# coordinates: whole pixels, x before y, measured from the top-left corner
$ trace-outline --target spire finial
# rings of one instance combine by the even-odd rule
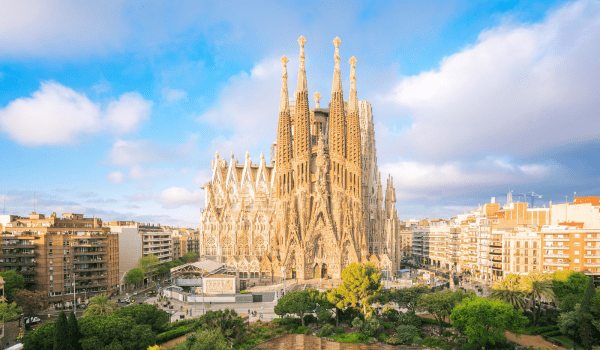
[[[279,110],[280,112],[289,111],[289,99],[287,85],[287,69],[286,65],[289,60],[288,60],[286,56],[282,56],[280,60],[282,63],[282,85]]]
[[[352,56],[349,61],[349,62],[351,65],[350,82],[351,80],[351,90],[356,90],[356,81],[355,66],[357,62],[357,59],[353,56]]]
[[[341,38],[337,37],[333,40],[333,42],[335,46],[335,53],[334,57],[335,61],[334,74],[334,79],[333,83],[332,92],[342,92],[342,85],[341,80],[340,65],[339,46],[341,42]]]
[[[315,100],[316,106],[316,108],[320,108],[319,99],[320,101],[321,96],[319,92],[318,91],[313,95]]]
[[[297,89],[298,92],[307,90],[306,74],[305,67],[305,63],[304,44],[306,43],[306,39],[302,36],[298,39],[298,43],[300,44],[300,53],[299,60],[300,62]]]

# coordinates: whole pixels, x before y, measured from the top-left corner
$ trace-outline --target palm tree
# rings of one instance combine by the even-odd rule
[[[88,306],[84,313],[84,317],[90,316],[101,315],[110,315],[114,310],[117,304],[111,301],[108,294],[100,294],[100,295],[90,298]]]
[[[537,270],[522,278],[522,284],[528,297],[532,299],[533,303],[533,325],[535,326],[541,310],[541,304],[542,300],[552,301],[555,299],[555,295],[552,289],[553,284],[550,274],[545,274]]]
[[[490,298],[501,300],[511,305],[518,310],[523,310],[526,302],[525,298],[526,294],[524,289],[520,282],[520,276],[513,274],[508,274],[504,280],[497,282],[493,285],[489,295]]]

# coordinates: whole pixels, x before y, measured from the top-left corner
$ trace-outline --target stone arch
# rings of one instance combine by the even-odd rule
[[[233,241],[230,236],[225,236],[222,240],[221,244],[222,246],[222,255],[226,256],[231,255],[233,255],[234,251],[233,250],[234,248]]]

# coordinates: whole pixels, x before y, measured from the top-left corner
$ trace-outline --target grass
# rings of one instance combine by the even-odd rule
[[[339,334],[334,337],[334,341],[341,343],[368,343],[370,338],[366,335],[361,333],[352,333],[350,334]]]

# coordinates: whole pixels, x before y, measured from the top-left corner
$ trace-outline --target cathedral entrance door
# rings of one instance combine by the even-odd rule
[[[326,278],[327,276],[327,268],[326,264],[323,264],[321,270],[321,278]]]
[[[320,270],[318,264],[315,264],[313,274],[314,277],[312,278],[318,278],[320,275]]]
[[[292,270],[292,279],[296,279],[296,270],[294,267]]]

